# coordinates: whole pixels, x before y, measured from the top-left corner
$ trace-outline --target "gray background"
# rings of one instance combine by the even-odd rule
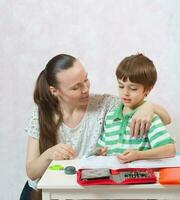
[[[179,121],[180,117],[180,78],[180,58],[179,54],[180,50],[180,1],[176,0],[128,0],[124,1],[118,0],[45,0],[41,1],[37,0],[0,0],[0,84],[1,88],[0,109],[0,153],[1,157],[0,172],[0,199],[7,200],[18,199],[21,190],[26,179],[25,166],[25,157],[27,136],[23,131],[33,104],[32,96],[34,84],[38,74],[42,70],[49,59],[55,55],[61,53],[66,53],[71,54],[79,58],[89,73],[89,77],[91,81],[91,92],[118,94],[117,90],[117,86],[114,73],[117,65],[121,59],[128,55],[139,52],[143,53],[152,59],[157,67],[158,73],[158,82],[148,98],[150,101],[158,103],[166,107],[172,117],[172,123],[168,128],[177,141],[177,147],[180,152],[180,125]]]

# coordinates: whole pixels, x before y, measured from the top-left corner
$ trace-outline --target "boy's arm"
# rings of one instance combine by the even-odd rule
[[[140,160],[145,159],[157,159],[161,158],[174,157],[176,155],[176,151],[175,144],[168,144],[166,145],[165,145],[158,147],[148,150],[144,151],[139,151],[138,154]]]
[[[105,133],[102,133],[100,136],[96,145],[96,147],[105,147]]]
[[[156,159],[160,158],[171,157],[175,156],[176,152],[176,147],[175,149],[174,141],[171,137],[163,123],[158,115],[154,115],[151,125],[151,126],[147,134],[148,140],[151,147],[151,149],[147,150],[141,151],[130,149],[126,150],[123,154],[118,156],[118,159],[122,162],[128,162],[136,160],[149,159]]]
[[[103,156],[107,155],[107,149],[105,143],[105,134],[103,134],[105,133],[101,134],[96,145],[96,149],[95,149],[91,152],[90,152],[89,156],[93,156],[94,155],[99,156]]]
[[[122,155],[118,155],[117,157],[118,159],[121,163],[125,163],[137,160],[141,160],[156,159],[162,158],[173,157],[176,155],[176,149],[174,144],[169,144],[159,147],[157,147],[153,149],[151,149],[144,151],[133,150],[131,149],[125,151]]]

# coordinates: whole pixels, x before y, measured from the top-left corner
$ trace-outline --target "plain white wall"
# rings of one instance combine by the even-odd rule
[[[0,168],[0,199],[12,200],[18,198],[26,178],[25,169],[26,135],[23,131],[33,104],[32,94],[35,81],[39,73],[45,66],[48,60],[55,55],[61,53],[66,53],[71,54],[79,58],[88,71],[91,82],[91,92],[118,94],[116,81],[114,73],[117,65],[121,59],[128,55],[139,52],[143,53],[152,59],[156,65],[158,72],[158,81],[148,100],[165,106],[172,117],[172,124],[168,127],[173,136],[176,137],[178,150],[180,151],[180,125],[179,121],[180,117],[180,78],[180,58],[179,54],[180,50],[180,1],[176,0],[128,0],[124,1],[118,0],[55,0],[51,1],[45,0],[41,1],[35,0],[7,0],[0,0],[0,7],[0,78],[1,93],[0,104],[0,133],[1,137],[0,144],[1,161]]]

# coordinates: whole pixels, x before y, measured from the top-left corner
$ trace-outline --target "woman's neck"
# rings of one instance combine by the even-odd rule
[[[63,122],[68,126],[71,128],[73,128],[77,126],[80,122],[84,116],[85,112],[86,114],[87,105],[85,106],[81,106],[75,107],[69,106],[71,107],[64,106],[62,110],[63,118]]]

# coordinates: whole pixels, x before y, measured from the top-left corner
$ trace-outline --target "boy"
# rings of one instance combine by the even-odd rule
[[[102,147],[100,153],[102,155],[106,154],[109,155],[117,155],[119,161],[123,163],[130,162],[135,160],[148,159],[155,159],[160,158],[171,157],[175,156],[176,152],[174,142],[167,131],[158,115],[154,115],[151,125],[147,132],[143,137],[135,138],[130,136],[130,129],[128,126],[132,119],[133,115],[141,105],[145,102],[144,99],[149,93],[153,87],[157,79],[157,73],[154,65],[152,61],[148,58],[141,54],[132,55],[123,59],[117,68],[116,73],[117,78],[119,86],[120,96],[121,101],[120,105],[106,115],[104,127],[104,133],[100,137],[97,146]],[[142,126],[141,129],[147,130],[147,127]]]

